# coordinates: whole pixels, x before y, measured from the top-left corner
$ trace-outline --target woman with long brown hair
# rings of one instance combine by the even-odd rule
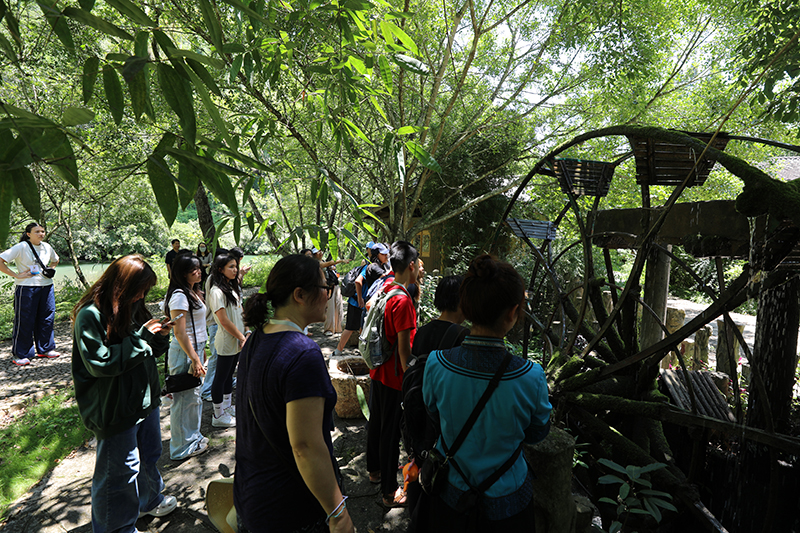
[[[94,533],[109,531],[134,532],[136,519],[143,514],[163,516],[175,509],[177,502],[175,496],[161,496],[164,484],[156,465],[161,453],[161,439],[159,413],[160,389],[156,357],[166,352],[168,343],[166,339],[170,326],[152,318],[145,306],[145,296],[156,283],[156,276],[152,269],[139,255],[128,255],[114,261],[74,307],[72,315],[74,324],[72,370],[76,397],[83,423],[97,436],[96,461],[92,484],[92,523]]]

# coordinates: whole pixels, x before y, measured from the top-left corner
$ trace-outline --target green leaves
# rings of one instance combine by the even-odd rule
[[[416,74],[427,75],[430,73],[428,69],[427,65],[416,59],[402,54],[395,54],[392,59],[402,69]]]
[[[82,9],[68,7],[63,10],[64,15],[93,28],[112,36],[132,41],[134,38],[131,34],[120,28]]]
[[[9,221],[11,206],[15,196],[13,178],[9,173],[0,171],[0,242],[6,242],[9,232]]]
[[[82,95],[83,103],[86,104],[91,100],[99,68],[99,57],[91,56],[84,62],[81,82],[82,80]]]
[[[15,193],[26,210],[34,220],[40,220],[41,206],[39,192],[34,176],[28,168],[24,167],[9,171],[12,181],[14,185]],[[3,221],[8,220],[0,218]]]
[[[108,64],[103,66],[102,70],[103,74],[103,84],[109,109],[116,124],[120,126],[124,112],[124,100],[122,88],[118,75],[114,67]]]
[[[415,55],[419,54],[418,48],[412,39],[398,26],[391,22],[385,21],[381,21],[380,25],[383,36],[388,47],[396,51],[409,51]],[[399,40],[403,45],[403,47],[399,47],[394,44],[395,39]]]
[[[442,170],[441,165],[433,158],[429,152],[422,147],[418,142],[411,140],[405,142],[406,147],[420,162],[424,166],[435,172],[441,172]]]
[[[222,54],[223,42],[223,33],[219,21],[213,8],[208,0],[198,0],[205,26],[218,53]]]
[[[625,467],[602,457],[598,463],[626,477],[627,479],[611,474],[601,476],[598,480],[598,484],[620,484],[617,500],[602,496],[598,501],[616,506],[618,519],[625,513],[647,515],[651,516],[659,523],[663,517],[660,509],[678,511],[675,507],[665,499],[672,499],[670,494],[652,489],[652,483],[640,476],[668,467],[662,463],[652,463],[642,467],[631,465]],[[621,531],[622,522],[616,521],[612,525],[610,531]],[[640,485],[647,488],[639,489],[636,485]]]
[[[62,124],[66,126],[75,126],[90,123],[94,118],[96,113],[86,108],[79,108],[71,106],[68,106],[65,111],[62,117]]]
[[[168,226],[171,227],[177,215],[178,203],[178,198],[174,182],[174,177],[170,171],[165,160],[161,156],[154,153],[148,157],[146,166],[149,180],[161,212]]]
[[[159,63],[157,69],[159,84],[162,90],[163,95],[168,104],[178,116],[181,129],[186,140],[189,144],[193,146],[196,140],[196,121],[191,90],[183,78],[170,66],[163,63]]]
[[[106,0],[106,3],[116,9],[119,13],[128,18],[135,23],[150,27],[154,27],[158,25],[139,7],[134,3],[129,0]]]
[[[56,9],[57,3],[51,0],[45,1],[37,1],[37,3],[44,14],[48,23],[58,38],[68,50],[74,50],[75,47],[71,32],[65,17]]]

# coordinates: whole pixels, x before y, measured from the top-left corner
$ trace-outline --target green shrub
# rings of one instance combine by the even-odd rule
[[[243,287],[260,287],[264,286],[272,268],[281,257],[278,255],[265,255],[252,260],[246,260],[246,263],[250,264],[252,268],[243,279]]]

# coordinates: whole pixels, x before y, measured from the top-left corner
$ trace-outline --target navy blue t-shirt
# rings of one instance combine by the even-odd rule
[[[305,335],[295,331],[265,334],[259,328],[248,340],[240,356],[237,383],[236,471],[234,481],[234,501],[238,512],[248,530],[254,533],[263,531],[276,532],[291,531],[325,518],[326,514],[301,478],[294,459],[286,426],[286,403],[311,396],[325,398],[325,414],[321,431],[334,463],[331,435],[333,428],[333,411],[337,396],[332,384],[319,346]],[[262,428],[269,438],[270,444],[262,432]],[[258,421],[253,418],[253,410]]]

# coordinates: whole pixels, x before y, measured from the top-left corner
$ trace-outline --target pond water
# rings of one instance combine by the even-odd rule
[[[62,286],[70,281],[77,282],[77,276],[74,268],[68,259],[62,259],[61,263],[56,268],[56,275],[53,279],[57,288]],[[80,263],[81,269],[88,282],[92,283],[98,279],[111,262],[103,262],[101,263]],[[251,255],[244,255],[243,263],[251,263],[261,256]]]

